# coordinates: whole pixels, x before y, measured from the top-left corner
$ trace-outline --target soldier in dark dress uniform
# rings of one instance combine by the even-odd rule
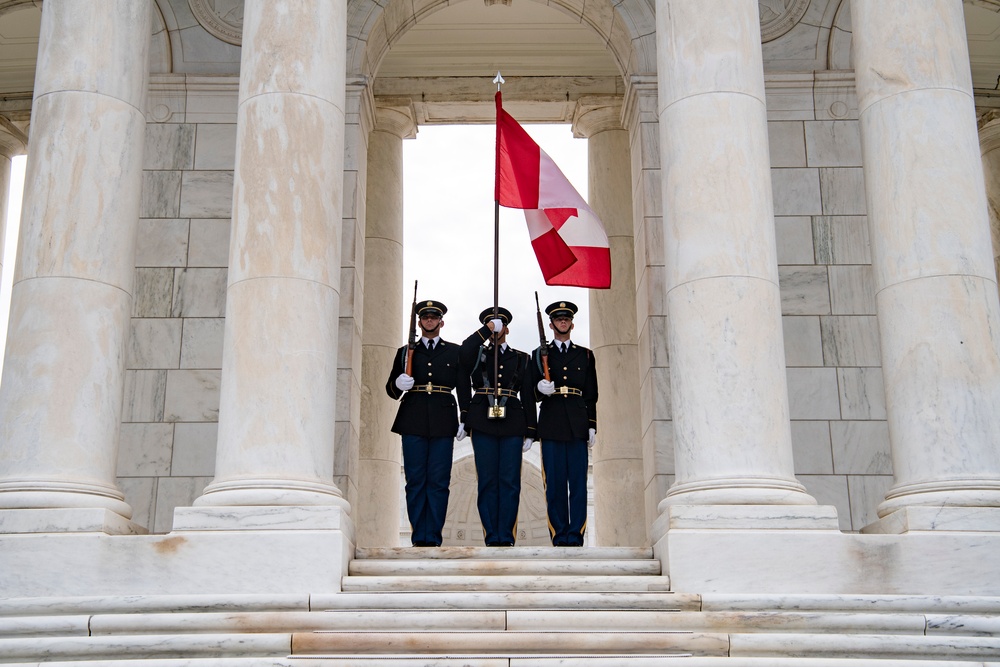
[[[507,326],[513,318],[506,308],[498,308],[496,319],[492,307],[480,313],[481,327],[467,338],[461,346],[461,360],[464,368],[469,370],[474,393],[468,411],[463,411],[461,418],[472,439],[478,483],[477,505],[483,527],[486,546],[514,546],[520,495],[522,452],[530,448],[535,434],[536,418],[534,389],[529,354],[515,350],[506,344]],[[494,345],[499,345],[499,356],[494,369]],[[495,390],[498,385],[501,391],[498,399]]]
[[[598,398],[598,385],[594,357],[591,350],[573,343],[570,338],[577,306],[569,302],[556,302],[546,308],[554,338],[548,346],[548,364],[551,380],[545,380],[538,347],[534,350],[532,368],[536,399],[541,401],[536,434],[542,445],[542,461],[550,534],[553,546],[583,546],[587,517],[587,485],[588,451],[596,436],[596,405]]]
[[[416,342],[412,362],[412,376],[405,373],[407,345],[398,349],[386,386],[387,395],[395,399],[402,399],[391,430],[401,435],[407,511],[412,530],[411,541],[414,546],[441,546],[448,501],[454,442],[454,438],[464,439],[465,433],[459,422],[454,392],[457,388],[458,404],[464,410],[468,408],[471,392],[468,372],[462,369],[459,356],[460,346],[441,339],[439,335],[447,309],[444,304],[436,301],[424,301],[416,304],[422,338]]]

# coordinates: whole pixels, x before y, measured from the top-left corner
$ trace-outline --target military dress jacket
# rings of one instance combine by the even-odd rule
[[[403,393],[395,384],[396,377],[405,372],[407,345],[397,349],[389,378],[385,386],[387,394],[394,399],[401,399],[391,431],[395,433],[428,437],[454,437],[458,429],[458,406],[468,409],[470,392],[468,372],[462,369],[460,359],[460,347],[456,344],[438,339],[433,351],[427,349],[419,340],[413,352],[412,376],[415,382],[413,388]]]
[[[494,436],[515,436],[534,439],[537,419],[529,355],[508,346],[500,351],[496,378],[494,374],[494,352],[492,347],[483,345],[491,338],[492,332],[485,325],[464,340],[461,347],[461,359],[463,367],[469,371],[473,395],[468,409],[463,411],[460,418],[469,434],[477,431]],[[505,407],[505,417],[491,420],[488,415],[491,399],[495,400],[493,393],[498,378],[501,391],[500,403]]]
[[[554,341],[548,344],[548,364],[551,380],[555,385],[556,393],[548,397],[535,390],[535,398],[541,402],[538,418],[537,435],[539,440],[587,440],[590,428],[597,429],[596,406],[598,399],[598,384],[594,356],[591,350],[570,341],[570,348],[565,352],[559,352]],[[540,356],[540,348],[536,348],[532,355],[532,383],[534,388],[543,378],[543,368]]]

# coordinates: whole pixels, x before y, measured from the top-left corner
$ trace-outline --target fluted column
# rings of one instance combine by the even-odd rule
[[[636,326],[634,252],[631,189],[631,168],[629,136],[621,124],[622,98],[586,97],[579,99],[573,125],[574,135],[588,138],[589,202],[604,224],[610,242],[613,280],[610,290],[590,290],[591,346],[595,353],[598,377],[609,390],[602,392],[598,407],[599,434],[592,455],[596,536],[597,544],[604,546],[642,546],[648,543],[643,492],[644,484],[639,387],[638,341]]]
[[[140,203],[145,101],[152,3],[122,0],[82,3],[71,0],[47,0],[42,16],[33,105],[31,152],[27,162],[18,265],[13,285],[5,367],[0,395],[0,508],[77,508],[110,510],[128,519],[132,512],[116,485],[116,464],[124,380],[125,341],[129,331],[134,265],[134,247]]]
[[[363,397],[361,409],[363,427],[360,440],[360,499],[356,520],[359,546],[395,547],[400,543],[400,492],[401,450],[399,437],[390,431],[397,404],[385,394],[384,385],[390,369],[393,355],[403,339],[404,326],[400,318],[403,311],[403,173],[402,140],[416,137],[415,115],[408,100],[379,100],[376,109],[376,126],[369,136],[365,236],[365,305],[363,323],[362,365]]]
[[[195,504],[199,506],[319,505],[348,507],[333,479],[341,244],[345,99],[346,3],[323,0],[247,0],[244,15],[232,229],[229,264],[216,477]]]
[[[852,3],[854,47],[864,168],[889,432],[895,481],[879,508],[880,517],[909,506],[1000,507],[1000,335],[1000,314],[961,0],[857,0]]]
[[[755,505],[816,503],[794,478],[775,244],[758,5],[755,0],[656,1],[660,128],[667,279],[668,332],[677,478],[659,509],[675,504]]]

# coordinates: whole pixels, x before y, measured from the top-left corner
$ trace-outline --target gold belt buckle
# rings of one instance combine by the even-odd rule
[[[569,388],[565,386],[561,386],[563,387],[559,387],[559,393],[563,395],[568,395],[569,391],[568,392]]]
[[[432,383],[427,383],[425,387],[425,391],[427,394],[431,394],[433,386]]]
[[[487,415],[489,419],[501,419],[505,418],[505,406],[492,406],[488,408],[488,415]]]

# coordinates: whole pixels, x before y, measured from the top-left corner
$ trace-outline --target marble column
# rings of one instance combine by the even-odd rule
[[[27,136],[18,128],[4,119],[0,118],[3,125],[0,129],[0,275],[2,275],[4,258],[6,234],[9,224],[17,225],[19,221],[7,220],[7,213],[10,201],[12,166],[12,159],[25,153],[27,146]]]
[[[990,110],[978,120],[979,134],[979,141],[985,180],[992,248],[994,270],[1000,273],[1000,149],[1000,110]]]
[[[41,26],[32,115],[32,141],[26,172],[18,264],[13,284],[5,367],[0,395],[0,508],[50,508],[112,511],[119,519],[131,517],[131,509],[116,486],[116,464],[124,380],[125,346],[131,315],[135,238],[140,205],[151,3],[126,0],[80,3],[73,0],[46,0]],[[43,529],[64,529],[55,519]]]
[[[610,290],[590,290],[590,337],[597,364],[598,378],[615,391],[603,391],[598,405],[599,434],[592,453],[596,539],[600,546],[642,546],[648,544],[643,492],[644,486],[639,386],[638,340],[636,325],[636,299],[629,136],[621,123],[622,103],[621,97],[587,97],[579,99],[573,122],[574,135],[588,138],[589,202],[602,221],[610,241],[613,281]]]
[[[233,212],[228,281],[216,475],[195,506],[349,506],[333,480],[340,283],[345,99],[346,9],[344,3],[320,0],[247,0],[245,6],[238,110]]]
[[[674,420],[676,481],[660,505],[661,512],[673,505],[812,505],[815,501],[794,478],[775,242],[758,6],[756,0],[656,1],[660,128],[672,412]]]
[[[1000,312],[961,0],[858,0],[852,3],[855,60],[865,180],[894,482],[879,510],[880,517],[908,507],[1000,507],[1000,336]]]
[[[398,403],[385,394],[384,387],[395,351],[404,340],[402,316],[404,287],[403,282],[403,171],[402,140],[416,137],[415,113],[408,100],[377,100],[376,126],[369,136],[365,236],[365,305],[363,321],[362,371],[363,384],[362,417],[363,427],[360,444],[360,501],[357,513],[357,533],[359,546],[395,547],[400,543],[400,492],[401,450],[399,437],[390,431]]]

